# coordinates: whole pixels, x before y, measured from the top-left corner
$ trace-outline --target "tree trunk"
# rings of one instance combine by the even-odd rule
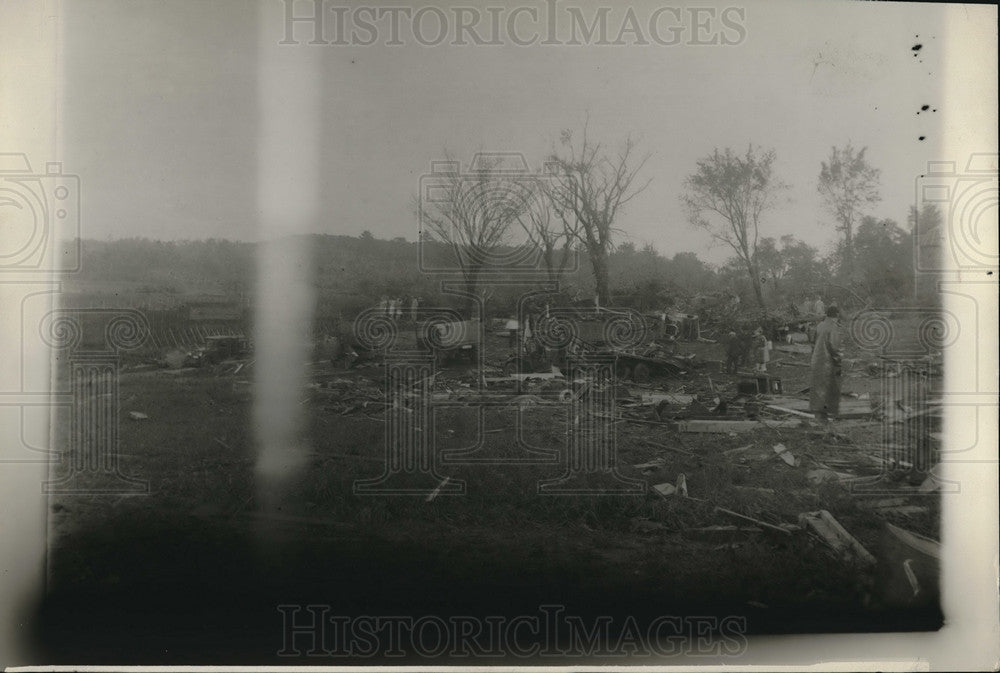
[[[766,309],[766,303],[763,294],[761,280],[755,264],[750,261],[746,261],[746,265],[757,302],[762,309]]]
[[[843,264],[845,284],[850,285],[853,279],[853,235],[852,228],[849,224],[845,230],[845,242],[843,254]]]
[[[595,281],[596,294],[602,307],[610,305],[609,279],[608,262],[606,254],[603,250],[592,250],[590,254]]]

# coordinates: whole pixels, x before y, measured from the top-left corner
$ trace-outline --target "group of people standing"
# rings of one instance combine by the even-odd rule
[[[826,306],[818,296],[810,311],[815,309],[817,304],[822,307],[824,319],[813,328],[813,346],[810,363],[810,410],[819,420],[824,422],[836,417],[839,411],[842,370],[842,338],[840,333],[839,310],[836,305]],[[755,374],[766,374],[773,343],[763,327],[757,327],[751,335],[731,331],[724,341],[726,359],[725,370],[736,375],[741,364],[748,359],[754,366]]]
[[[417,296],[412,297],[408,296],[393,298],[383,295],[381,298],[379,306],[382,312],[393,320],[398,322],[406,317],[413,321],[416,321],[419,309],[420,300]]]

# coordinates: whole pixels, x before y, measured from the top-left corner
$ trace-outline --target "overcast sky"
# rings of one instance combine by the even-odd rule
[[[614,146],[631,133],[652,156],[641,175],[653,182],[622,214],[618,224],[636,244],[651,243],[664,255],[690,250],[717,264],[729,255],[689,226],[679,203],[683,180],[713,147],[743,149],[750,143],[776,149],[778,175],[791,186],[785,201],[764,220],[762,235],[793,234],[826,252],[836,237],[815,191],[820,164],[833,145],[867,146],[870,162],[882,171],[882,201],[873,214],[903,221],[914,198],[914,182],[929,160],[942,159],[942,128],[949,111],[942,72],[948,50],[961,47],[944,32],[991,36],[992,51],[983,54],[986,84],[996,83],[996,9],[924,4],[823,2],[703,2],[701,40],[739,43],[696,45],[688,5],[645,1],[631,4],[646,46],[631,32],[623,45],[548,45],[516,46],[502,29],[498,46],[453,45],[456,3],[440,4],[451,34],[437,47],[418,44],[404,15],[398,46],[390,46],[387,19],[378,22],[373,46],[310,45],[312,26],[295,25],[296,45],[276,46],[288,36],[280,1],[261,26],[255,2],[167,2],[84,0],[65,4],[62,122],[64,170],[81,175],[83,236],[102,239],[132,236],[167,239],[220,237],[251,240],[259,238],[257,207],[258,60],[273,49],[306,51],[320,66],[314,85],[321,110],[320,161],[321,215],[310,230],[327,233],[417,238],[413,205],[421,176],[446,150],[466,161],[476,150],[522,152],[537,169],[564,127],[579,129],[589,114],[591,137]],[[572,28],[571,7],[591,21],[599,4],[578,0],[555,2],[557,30],[565,43]],[[529,35],[553,6],[540,1],[506,5],[503,21],[517,5],[538,10],[538,24],[523,12],[515,26]],[[328,0],[325,39],[334,40],[335,9],[353,22],[361,5]],[[649,32],[649,17],[658,16],[663,42],[671,25],[685,28],[676,44],[656,44]],[[608,2],[609,41],[617,36],[629,5]],[[484,4],[465,2],[485,16],[478,32],[489,33]],[[433,39],[439,14],[422,24]],[[312,5],[301,0],[294,11],[307,14]],[[995,114],[995,87],[988,103]]]

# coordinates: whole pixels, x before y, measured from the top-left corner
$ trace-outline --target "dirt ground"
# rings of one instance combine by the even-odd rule
[[[253,366],[177,370],[137,369],[121,375],[120,463],[122,474],[149,481],[148,496],[54,496],[51,507],[48,593],[38,621],[38,644],[52,663],[295,663],[276,654],[282,646],[281,604],[327,604],[343,615],[535,615],[539,605],[558,604],[574,615],[632,615],[641,622],[662,615],[738,615],[746,618],[749,634],[921,630],[938,629],[943,619],[934,590],[913,597],[887,535],[887,523],[939,540],[940,495],[920,491],[913,479],[884,469],[884,430],[895,418],[859,417],[821,426],[801,416],[761,409],[755,429],[709,434],[682,432],[673,423],[687,411],[641,404],[641,394],[662,391],[730,400],[731,410],[766,401],[736,394],[737,377],[720,373],[721,345],[683,342],[679,349],[700,364],[684,376],[616,387],[619,413],[614,423],[618,472],[648,485],[644,495],[539,497],[537,482],[561,475],[562,464],[514,464],[513,459],[533,456],[529,447],[565,448],[568,425],[566,405],[548,402],[544,381],[522,385],[523,401],[515,409],[488,408],[480,415],[475,403],[439,410],[435,420],[440,450],[473,447],[493,464],[450,465],[439,473],[465,483],[466,495],[434,497],[354,496],[351,484],[383,472],[386,407],[376,400],[385,373],[376,363],[345,371],[324,361],[311,366],[311,387],[302,394],[309,464],[274,506],[260,502],[254,474]],[[845,557],[800,523],[799,514],[826,510],[878,560],[870,567]],[[878,396],[881,379],[867,372],[868,356],[847,352],[843,399],[856,402]],[[769,372],[782,380],[785,398],[808,387],[808,355],[776,352]],[[461,392],[473,374],[467,364],[448,365],[435,380],[436,388]],[[485,355],[488,372],[496,372],[508,346],[492,335]],[[658,494],[653,485],[676,483],[684,475],[689,496]],[[518,414],[522,420],[521,437],[513,431]]]

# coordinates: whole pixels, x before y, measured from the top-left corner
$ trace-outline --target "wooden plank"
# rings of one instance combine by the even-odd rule
[[[540,373],[524,373],[514,374],[503,377],[484,377],[484,380],[489,383],[533,380],[535,379],[542,380],[561,379],[565,377],[561,373],[544,372]]]
[[[776,405],[770,404],[765,406],[766,408],[797,416],[811,419],[815,418],[815,414],[800,411]]]
[[[760,528],[747,526],[745,527],[739,527],[732,525],[716,525],[706,527],[685,529],[683,532],[684,536],[694,538],[715,541],[730,541],[736,539],[747,539],[763,532]]]
[[[689,404],[695,397],[694,395],[673,393],[657,393],[642,393],[641,398],[643,404],[655,404],[662,401],[666,401],[672,404],[685,405]]]
[[[697,455],[689,451],[679,448],[655,442],[648,440],[644,440],[645,444],[652,447],[697,457]]]
[[[432,502],[439,494],[444,487],[449,483],[450,479],[449,477],[445,477],[431,493],[426,498],[425,502]]]
[[[763,428],[792,428],[801,426],[801,421],[795,420],[787,420],[769,421],[765,424],[759,421],[744,420],[736,421],[721,421],[692,420],[677,422],[678,431],[692,433],[718,433],[743,432]]]
[[[737,518],[754,523],[755,525],[767,530],[780,533],[786,536],[791,536],[792,532],[788,529],[773,525],[733,511],[720,507],[715,507],[715,511]]]
[[[780,352],[793,353],[811,355],[813,349],[812,346],[801,344],[775,344],[773,350]]]
[[[818,535],[832,548],[844,557],[850,560],[856,560],[869,565],[874,565],[876,560],[861,544],[858,540],[848,533],[838,521],[826,510],[800,514],[800,524],[810,528]]]
[[[941,557],[941,546],[939,542],[912,532],[887,523],[886,526],[890,534],[898,541],[912,550],[939,561]]]

